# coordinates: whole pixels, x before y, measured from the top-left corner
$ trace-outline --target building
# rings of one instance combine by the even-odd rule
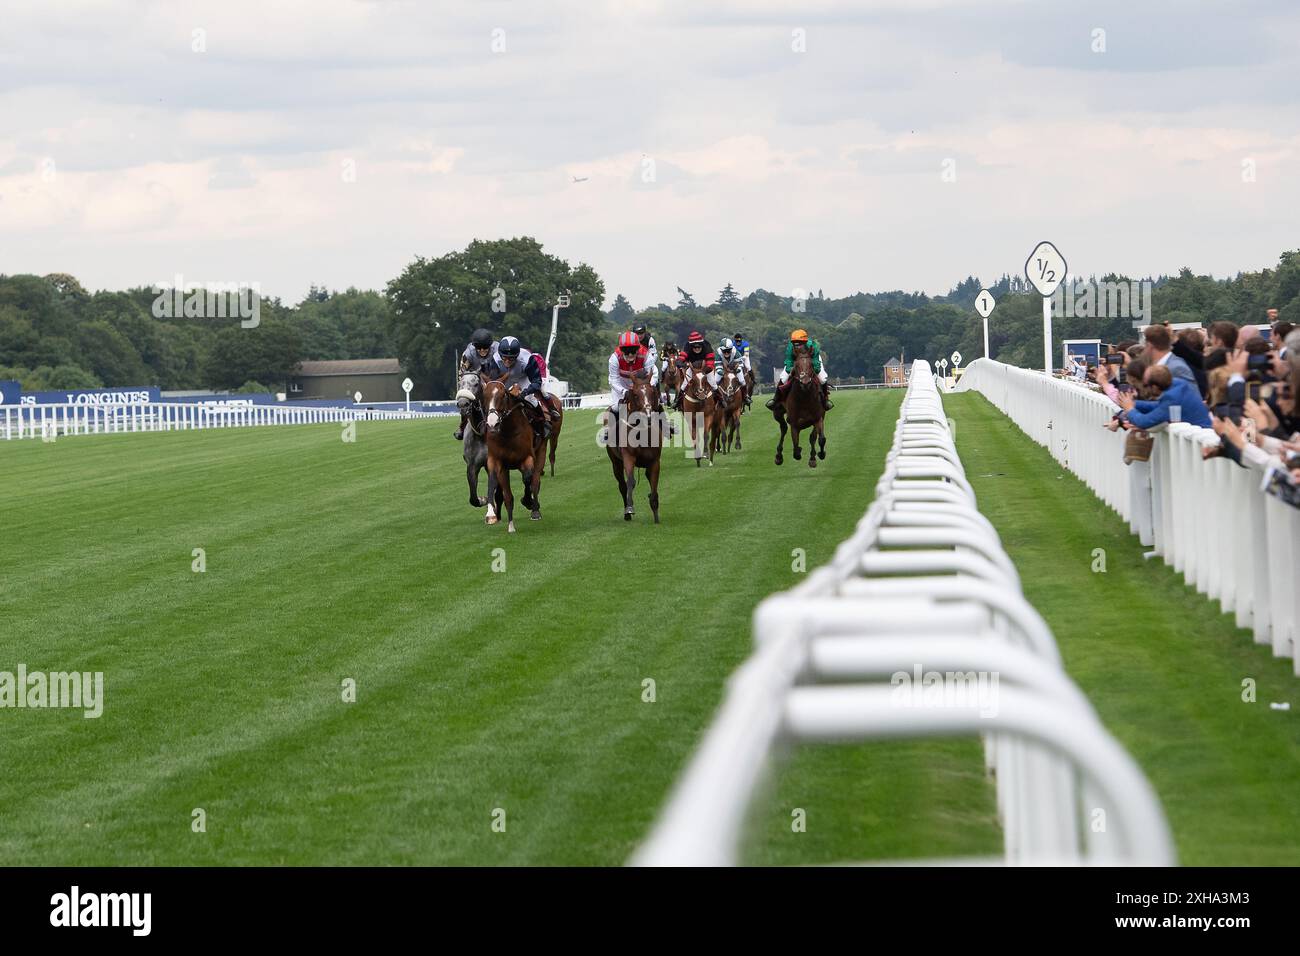
[[[897,387],[907,386],[907,372],[901,359],[897,357],[891,357],[884,367],[884,382],[886,386]]]
[[[290,401],[305,399],[351,399],[357,391],[361,393],[363,402],[397,402],[406,398],[400,384],[405,376],[397,358],[321,361],[302,361],[287,383],[286,398]]]

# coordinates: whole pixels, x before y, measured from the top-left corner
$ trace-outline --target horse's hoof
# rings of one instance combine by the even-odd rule
[[[633,512],[629,510],[626,510],[623,516],[625,521],[631,521],[633,517]]]
[[[655,524],[659,524],[660,520],[658,512],[656,511],[653,519]]]
[[[783,464],[783,456],[779,455],[774,458],[775,464],[779,466]]]
[[[494,516],[488,516],[485,520],[487,525],[491,526],[498,524],[500,519]]]
[[[537,521],[541,519],[541,514],[539,510],[533,510],[530,515],[531,520]]]
[[[795,449],[793,452],[793,456],[795,460],[802,460],[802,456],[801,449]]]
[[[817,460],[815,456],[810,455],[809,460],[809,468],[815,468]]]
[[[825,453],[824,449],[819,451],[817,457],[820,459],[824,460],[825,458]]]
[[[508,533],[516,533],[516,528],[514,522],[510,521],[508,525]]]

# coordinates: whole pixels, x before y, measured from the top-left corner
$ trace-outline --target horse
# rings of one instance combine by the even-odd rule
[[[606,448],[624,505],[624,520],[631,521],[634,514],[633,494],[636,483],[635,468],[642,468],[650,484],[649,501],[655,524],[660,522],[658,484],[666,424],[656,389],[649,384],[649,373],[643,370],[636,373],[626,394],[623,406],[626,416],[620,426],[611,413],[607,433]]]
[[[549,460],[551,477],[555,476],[555,452],[563,422],[563,406],[560,400],[552,396],[548,396],[542,401],[551,403],[550,407],[554,408],[557,416],[551,420],[551,431],[549,441]]]
[[[822,405],[820,384],[813,370],[811,353],[806,349],[801,349],[796,354],[794,366],[785,396],[773,410],[774,417],[780,426],[780,434],[774,462],[780,466],[783,462],[782,448],[788,428],[792,432],[793,454],[796,461],[801,459],[799,433],[802,428],[811,428],[809,443],[809,468],[815,468],[818,458],[825,459],[824,409]],[[814,454],[814,446],[819,443],[820,449]]]
[[[722,399],[718,413],[720,436],[724,454],[729,454],[733,440],[737,450],[741,450],[740,431],[740,418],[744,408],[745,393],[742,378],[733,371],[726,370],[719,381],[718,391]]]
[[[479,472],[487,466],[487,447],[485,437],[484,415],[481,400],[481,383],[477,373],[468,372],[462,374],[456,397],[457,404],[463,412],[467,412],[467,421],[463,439],[463,455],[466,465],[466,473],[469,490],[469,503],[471,507],[485,507],[489,499],[479,497],[477,492]]]
[[[698,468],[702,457],[707,456],[712,465],[715,444],[710,444],[707,453],[703,450],[711,438],[716,442],[715,423],[717,411],[713,388],[708,384],[707,375],[701,367],[693,366],[686,373],[687,377],[682,387],[682,408],[689,421],[692,445],[695,451],[695,458]],[[705,433],[699,434],[702,426]],[[687,408],[687,403],[694,407]]]
[[[510,469],[520,470],[524,485],[523,505],[531,510],[531,520],[541,520],[539,494],[542,469],[536,467],[536,462],[543,457],[544,442],[538,438],[527,416],[524,399],[512,393],[505,384],[506,374],[495,380],[480,371],[487,448],[488,488],[488,509],[486,520],[487,525],[497,525],[503,501],[508,519],[508,532],[516,532],[513,516],[514,499],[509,477]]]
[[[667,405],[676,404],[676,392],[680,388],[681,380],[680,372],[676,364],[678,353],[675,343],[669,341],[663,354],[665,361],[665,366],[661,375],[661,381],[662,403]]]

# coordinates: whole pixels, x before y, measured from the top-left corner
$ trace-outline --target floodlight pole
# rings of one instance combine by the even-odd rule
[[[570,303],[570,294],[567,292],[558,296],[557,301],[553,307],[552,318],[552,325],[545,355],[545,362],[549,375],[551,350],[557,337],[559,312],[561,308],[567,308]]]

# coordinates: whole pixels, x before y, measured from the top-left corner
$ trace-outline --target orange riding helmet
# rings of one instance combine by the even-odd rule
[[[802,342],[806,343],[808,340],[808,333],[803,329],[796,329],[791,334],[789,339],[793,342]]]

